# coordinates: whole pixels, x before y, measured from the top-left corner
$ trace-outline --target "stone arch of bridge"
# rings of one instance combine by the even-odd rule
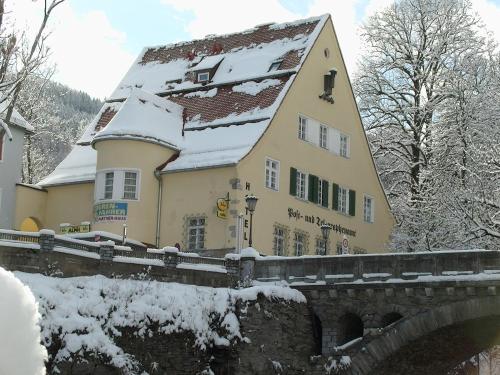
[[[443,367],[449,366],[445,358],[439,356],[439,350],[445,342],[465,340],[469,340],[466,346],[458,342],[458,347],[469,347],[459,355],[449,360],[458,365],[460,360],[465,360],[491,346],[500,343],[500,296],[490,296],[488,297],[479,297],[435,307],[426,311],[410,316],[404,317],[398,321],[382,330],[378,336],[366,336],[357,347],[363,349],[351,354],[352,366],[352,373],[360,375],[369,374],[375,375],[391,373],[386,364],[395,363],[399,366],[403,365],[401,361],[413,361],[404,373],[409,375],[424,373],[421,366],[427,366],[433,368],[433,374],[441,374],[434,366],[431,357],[438,355],[438,363]],[[438,339],[445,337],[450,332],[456,333],[442,342]],[[438,350],[433,350],[429,347],[429,343],[435,343]],[[419,353],[415,348],[422,344]],[[478,338],[473,338],[475,331]]]

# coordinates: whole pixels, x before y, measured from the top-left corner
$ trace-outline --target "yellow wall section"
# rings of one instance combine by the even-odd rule
[[[31,218],[40,225],[45,226],[45,211],[46,207],[47,191],[35,189],[22,185],[16,185],[16,204],[14,228],[21,230],[22,224],[25,219]]]
[[[311,215],[356,231],[356,237],[348,237],[350,248],[357,247],[373,252],[384,251],[393,225],[393,220],[376,173],[358,115],[345,67],[341,59],[340,52],[334,33],[332,23],[328,20],[266,133],[250,153],[238,166],[238,174],[243,177],[242,183],[251,182],[251,192],[257,195],[259,199],[254,217],[254,247],[267,254],[272,254],[273,238],[273,226],[276,222],[289,228],[288,255],[293,255],[293,230],[297,229],[309,232],[308,253],[314,255],[316,238],[321,236],[320,228],[315,224],[308,223],[304,219],[296,220],[289,217],[287,208],[298,209],[302,215]],[[351,157],[347,159],[333,154],[310,143],[298,139],[298,119],[299,113],[335,128],[350,136],[351,148]],[[304,201],[289,195],[290,166],[328,180],[330,184],[328,209],[310,202]],[[356,215],[352,217],[332,211],[332,192],[331,181],[356,191]],[[280,161],[279,193],[265,187],[265,160],[266,156]],[[317,97],[323,92],[323,75],[333,68],[338,71],[333,92],[335,103],[331,104]],[[372,224],[363,222],[363,196],[364,192],[375,198],[375,220]],[[335,252],[336,243],[342,240],[343,235],[333,232],[330,236],[330,253]],[[330,49],[330,57],[326,58],[324,52],[325,48]]]
[[[163,175],[163,200],[162,213],[161,242],[163,246],[179,243],[183,249],[187,248],[187,239],[186,216],[206,216],[205,248],[212,249],[221,249],[235,246],[234,237],[231,236],[230,226],[235,225],[235,219],[229,214],[227,219],[216,218],[216,203],[218,198],[225,198],[229,192],[229,198],[234,201],[237,190],[232,189],[230,180],[236,178],[236,167],[227,167],[225,168],[217,168],[186,172],[169,173]],[[233,209],[234,202],[229,205],[229,210]]]
[[[97,171],[109,168],[126,168],[137,169],[141,170],[140,179],[139,200],[118,200],[128,203],[128,218],[126,222],[128,227],[128,237],[146,242],[150,244],[155,244],[156,230],[156,221],[158,186],[158,181],[154,175],[154,170],[169,159],[176,152],[165,147],[147,142],[131,140],[104,140],[96,143],[95,148],[98,154],[97,161]],[[100,222],[93,225],[94,230],[101,230],[121,234],[124,222],[116,221],[114,222]]]
[[[94,190],[94,183],[77,184],[56,186],[46,188],[48,192],[46,207],[46,215],[44,223],[44,228],[52,229],[59,233],[61,223],[79,224],[83,221],[92,221],[93,216],[92,211],[92,206]]]

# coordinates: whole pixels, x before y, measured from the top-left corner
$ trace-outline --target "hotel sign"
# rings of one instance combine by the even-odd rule
[[[118,202],[108,202],[106,203],[99,203],[94,205],[94,218],[96,222],[100,222],[123,221],[127,220],[128,210],[128,203]]]
[[[298,209],[288,208],[288,215],[289,219],[295,219],[296,221],[300,220],[304,220],[305,222],[317,225],[319,227],[324,224],[328,224],[332,227],[332,231],[337,233],[354,237],[356,236],[356,231],[342,226],[337,224],[330,223],[323,219],[318,216],[310,215],[303,215]]]

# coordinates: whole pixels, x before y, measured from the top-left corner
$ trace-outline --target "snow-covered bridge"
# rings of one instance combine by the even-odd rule
[[[225,259],[205,258],[177,252],[171,249],[142,251],[126,249],[108,242],[100,244],[69,240],[47,232],[33,235],[0,231],[0,265],[12,269],[64,276],[75,276],[81,274],[101,273],[112,277],[142,274],[153,279],[219,286],[277,283],[289,286],[302,292],[305,296],[311,312],[310,317],[297,316],[297,319],[311,319],[311,333],[316,339],[317,353],[336,361],[336,371],[355,374],[419,374],[423,373],[444,374],[454,366],[500,341],[500,252],[483,250],[393,254],[331,256],[261,257],[254,249],[246,249],[240,254],[230,254]],[[338,366],[342,359],[350,366]]]

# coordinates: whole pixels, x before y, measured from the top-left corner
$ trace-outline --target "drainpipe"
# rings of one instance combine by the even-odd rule
[[[162,178],[160,173],[160,169],[156,168],[154,172],[154,175],[158,181],[158,187],[157,208],[157,212],[156,233],[155,244],[158,249],[160,245],[160,236],[161,216],[162,194],[163,187],[163,183]]]
[[[165,167],[169,163],[175,160],[179,157],[179,153],[175,153],[165,162],[159,166],[154,170],[154,175],[158,182],[157,210],[156,234],[155,239],[155,244],[158,249],[160,246],[160,240],[161,218],[162,197],[163,187],[163,181],[161,176],[161,172]]]

